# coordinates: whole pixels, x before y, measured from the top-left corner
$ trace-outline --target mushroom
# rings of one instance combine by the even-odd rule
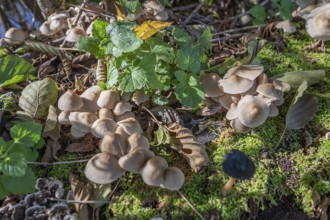
[[[83,106],[83,102],[82,98],[71,90],[69,90],[66,92],[59,98],[58,103],[58,107],[63,111],[74,111],[78,110]]]
[[[256,169],[255,165],[252,160],[239,150],[234,149],[231,153],[226,153],[223,160],[222,165],[224,172],[230,176],[228,182],[224,185],[222,189],[222,193],[223,195],[227,195],[231,190],[237,178],[238,179],[243,180],[250,179],[253,177]]]
[[[239,101],[237,106],[238,114],[238,118],[241,123],[247,127],[253,128],[258,126],[264,123],[266,120],[269,114],[269,105],[267,105],[264,99],[258,96],[246,95]]]
[[[253,86],[254,82],[251,80],[235,75],[231,75],[230,77],[224,79],[220,79],[218,83],[219,83],[219,86],[225,93],[230,94],[239,94],[243,93],[247,91]]]
[[[139,122],[134,118],[128,118],[121,121],[117,122],[118,125],[123,128],[126,133],[130,135],[132,135],[134,133],[143,133],[143,131],[141,127]]]
[[[105,119],[97,119],[93,124],[91,127],[91,132],[95,137],[99,138],[103,138],[106,134],[110,132],[110,133],[114,133],[115,132],[118,125],[117,126],[116,122],[111,119],[103,118]]]
[[[79,37],[84,36],[86,36],[87,35],[85,31],[82,29],[78,27],[74,27],[76,28],[73,28],[69,30],[65,39],[66,41],[71,42],[77,42]]]
[[[100,142],[99,145],[99,147],[102,153],[103,152],[108,153],[115,156],[119,158],[120,157],[126,154],[124,153],[127,152],[127,145],[126,141],[120,134],[114,133],[107,133]]]
[[[110,183],[116,180],[121,177],[124,173],[124,170],[120,167],[118,163],[118,159],[114,156],[110,154],[106,153],[100,153],[95,155],[88,161],[88,162],[84,171],[86,177],[91,181],[98,184],[105,184]]]
[[[238,118],[235,119],[230,121],[230,123],[231,127],[235,129],[235,131],[239,132],[240,133],[246,133],[250,131],[250,129],[251,128],[247,127],[240,122]]]
[[[113,110],[114,115],[116,116],[124,114],[126,112],[128,112],[132,110],[132,107],[130,103],[123,101],[119,101],[115,106]]]
[[[272,101],[276,101],[280,99],[276,90],[272,83],[266,83],[258,86],[256,91],[260,94],[268,99],[272,102]]]
[[[136,149],[125,155],[119,158],[118,162],[121,168],[122,168],[127,171],[129,171],[135,173],[139,173],[142,168],[151,157],[155,156],[153,152],[152,151],[141,148],[136,148]]]
[[[105,108],[112,109],[114,108],[116,103],[120,100],[120,97],[117,91],[106,90],[101,92],[99,97],[97,101],[98,106],[101,108]]]
[[[98,117],[101,119],[103,118],[114,119],[114,116],[112,110],[111,110],[107,108],[103,108],[101,109],[100,109],[98,113]]]
[[[5,41],[11,45],[15,45],[22,44],[24,42],[25,38],[25,34],[22,30],[12,27],[7,30],[5,34]]]
[[[133,93],[132,98],[131,98],[134,103],[139,106],[143,103],[147,101],[148,101],[149,97],[150,96],[146,95],[143,91],[137,91]]]
[[[133,93],[131,92],[123,92],[120,98],[121,98],[121,101],[129,102],[131,99]]]
[[[308,6],[316,3],[316,0],[296,0],[295,2],[300,8],[304,8]]]
[[[291,21],[287,20],[283,21],[282,21],[276,24],[276,28],[279,29],[284,29],[282,30],[286,33],[292,33],[296,32],[296,27]]]
[[[184,175],[181,170],[175,167],[170,167],[166,169],[164,173],[164,178],[163,183],[160,184],[161,187],[171,190],[179,190],[182,186],[184,183]]]
[[[128,118],[135,118],[135,114],[133,112],[129,111],[130,112],[125,112],[124,114],[120,115],[114,117],[115,121],[118,122],[124,120]]]
[[[121,135],[123,138],[128,139],[130,135],[127,133],[126,132],[123,127],[119,126],[118,126],[115,132],[117,134]]]
[[[79,130],[83,132],[89,132],[93,123],[98,119],[96,115],[90,112],[72,112],[69,117],[69,119],[72,125],[76,127]]]
[[[233,74],[234,75],[247,79],[248,79],[252,81],[256,79],[257,77],[261,75],[263,71],[263,67],[262,66],[254,65],[241,65],[232,68],[228,70],[226,74],[224,75],[224,79],[230,78]]]
[[[145,183],[152,186],[160,186],[160,184],[162,184],[164,180],[164,173],[165,171],[168,167],[167,161],[163,158],[158,156],[153,156],[155,157],[151,157],[142,168],[141,167],[140,173]]]
[[[216,97],[224,95],[224,93],[220,88],[218,85],[218,82],[220,79],[219,75],[216,73],[211,73],[202,78],[201,83],[201,84],[204,89],[206,98],[207,97]]]
[[[272,103],[270,106],[269,117],[274,117],[278,115],[279,113],[279,111],[275,104]]]
[[[60,124],[67,125],[71,124],[70,120],[69,119],[70,113],[72,112],[68,111],[62,111],[58,116],[58,120]]]
[[[133,133],[128,139],[128,146],[126,152],[129,153],[136,149],[137,148],[142,148],[147,150],[151,147],[150,146],[148,139],[145,136],[140,133]]]
[[[232,103],[230,106],[230,107],[226,114],[226,118],[229,120],[233,120],[237,118],[238,116],[237,105],[236,103]]]
[[[228,110],[229,109],[231,104],[233,103],[237,103],[239,101],[240,97],[241,96],[237,95],[223,94],[225,95],[216,98],[214,97],[210,98],[216,102],[220,103],[224,108]]]
[[[79,127],[73,126],[71,126],[71,130],[69,131],[71,131],[71,135],[74,139],[78,139],[84,137],[88,132],[80,130]]]
[[[84,91],[80,96],[82,98],[83,102],[84,103],[83,108],[94,111],[99,109],[99,106],[97,105],[97,101],[99,97],[101,92],[101,88],[98,86],[92,86]]]
[[[51,29],[51,27],[50,26],[52,21],[45,21],[39,28],[40,32],[44,35],[46,36],[50,36],[56,34],[59,30],[54,29],[56,30]]]
[[[65,28],[67,28],[67,21],[65,20],[60,20],[54,19],[56,20],[52,20],[49,25],[49,28],[52,30],[57,32]]]

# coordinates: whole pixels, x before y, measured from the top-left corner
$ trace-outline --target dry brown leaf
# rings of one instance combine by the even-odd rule
[[[41,160],[41,162],[48,162],[52,161],[52,160],[56,154],[61,148],[61,146],[57,140],[49,139],[47,142],[46,149],[44,154]]]
[[[43,137],[49,137],[53,139],[54,140],[58,140],[58,139],[60,136],[60,125],[58,122],[57,118],[58,116],[56,108],[52,105],[50,105],[49,108],[47,117],[44,128],[43,133]]]
[[[73,143],[69,145],[65,148],[65,151],[72,152],[89,152],[94,150],[94,146],[90,143]]]

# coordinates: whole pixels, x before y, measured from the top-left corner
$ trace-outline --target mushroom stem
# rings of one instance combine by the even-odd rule
[[[226,184],[223,186],[221,191],[224,196],[226,196],[231,190],[236,180],[235,178],[231,177],[230,177]]]

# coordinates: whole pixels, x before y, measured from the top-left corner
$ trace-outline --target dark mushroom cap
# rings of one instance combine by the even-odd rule
[[[234,149],[232,152],[228,153],[225,154],[224,159],[222,163],[222,166],[225,173],[234,178],[242,180],[248,179],[252,178],[254,174],[256,169],[255,165],[252,160],[239,150]]]

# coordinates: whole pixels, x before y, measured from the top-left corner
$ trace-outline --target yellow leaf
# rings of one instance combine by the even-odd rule
[[[172,24],[172,22],[151,21],[150,20],[146,21],[145,21],[139,26],[134,29],[136,36],[144,40],[145,40],[152,36],[158,32],[162,29]]]
[[[117,18],[118,21],[125,20],[126,16],[124,14],[117,5],[116,3],[114,4],[116,8]]]

